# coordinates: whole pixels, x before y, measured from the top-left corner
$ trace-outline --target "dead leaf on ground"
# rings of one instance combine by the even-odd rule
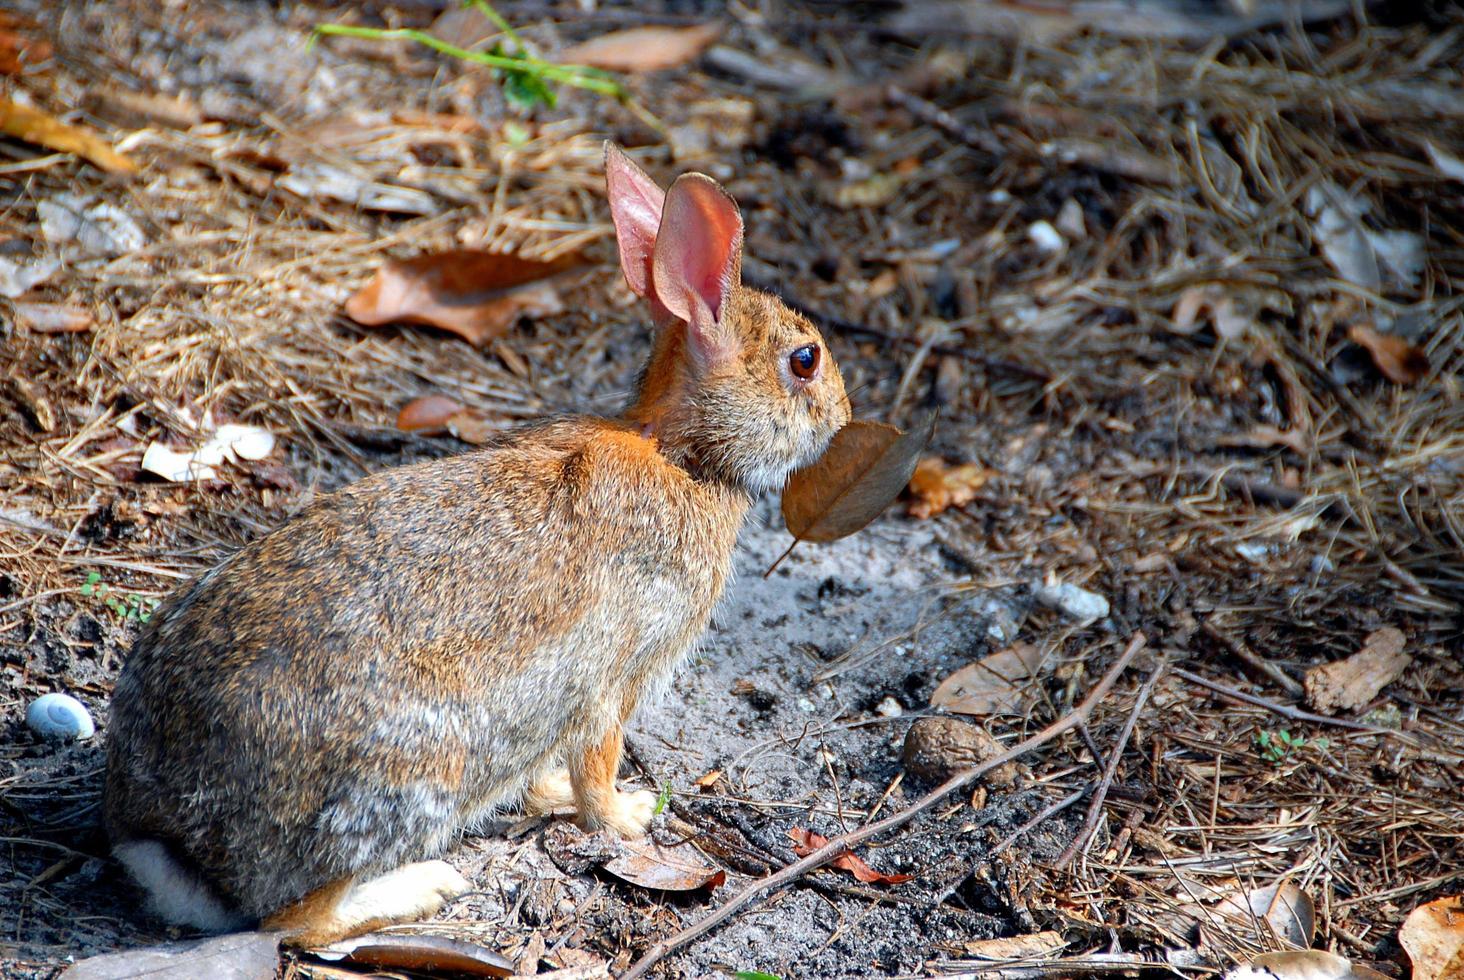
[[[926,519],[953,507],[960,508],[971,502],[996,471],[971,463],[950,466],[942,457],[933,456],[920,460],[909,483],[909,491],[914,498],[908,508],[909,515],[919,519]]]
[[[143,977],[153,980],[195,980],[201,976],[222,980],[273,980],[279,965],[277,933],[244,932],[224,935],[196,941],[176,943],[106,954],[79,961],[60,974],[64,980],[120,980]]]
[[[1277,937],[1298,948],[1305,949],[1310,947],[1316,928],[1315,907],[1311,898],[1292,882],[1283,882],[1229,896],[1216,907],[1216,914],[1227,921],[1231,927],[1237,927],[1250,934],[1257,923],[1264,923]]]
[[[563,51],[559,59],[562,63],[582,65],[620,72],[647,72],[682,66],[698,56],[722,33],[719,24],[703,24],[685,27],[665,26],[646,26],[611,32],[572,46]]]
[[[860,858],[846,850],[829,862],[831,866],[850,872],[856,879],[864,883],[897,884],[911,880],[914,876],[907,874],[884,874],[876,871]],[[795,827],[788,831],[788,836],[794,841],[793,850],[800,857],[806,857],[828,844],[828,838],[810,830]]]
[[[726,871],[707,865],[699,852],[689,843],[672,848],[660,845],[649,839],[622,841],[623,854],[603,865],[604,870],[630,883],[641,887],[666,891],[691,891],[705,887],[715,889],[726,881]]]
[[[35,35],[40,26],[34,21],[21,15],[0,11],[0,75],[17,75],[49,59],[53,50],[49,42]]]
[[[1368,351],[1376,367],[1387,379],[1397,384],[1414,384],[1421,380],[1429,373],[1430,367],[1427,356],[1423,350],[1400,337],[1382,333],[1370,326],[1363,324],[1355,324],[1348,329],[1348,338]]]
[[[1368,635],[1361,650],[1342,660],[1317,666],[1308,671],[1304,679],[1307,702],[1320,713],[1331,714],[1339,710],[1357,710],[1368,704],[1383,688],[1397,679],[1413,660],[1405,651],[1406,640],[1402,631],[1393,627],[1384,627]]]
[[[863,528],[879,515],[909,482],[919,459],[934,432],[935,414],[903,434],[895,427],[875,422],[853,421],[838,432],[821,458],[791,476],[782,496],[782,510],[788,529],[796,539],[824,543],[840,539]]]
[[[967,941],[964,946],[964,951],[967,955],[987,960],[1027,960],[1041,958],[1063,949],[1068,945],[1057,931],[1044,931],[1036,933],[1005,938]]]
[[[387,263],[344,304],[347,314],[359,324],[374,326],[397,322],[423,324],[454,332],[477,347],[506,332],[520,316],[540,316],[560,312],[564,307],[553,278],[580,265],[576,256],[567,256],[551,261],[525,258],[514,254],[456,250]]]
[[[1376,292],[1387,286],[1412,288],[1423,268],[1424,248],[1422,237],[1413,232],[1397,230],[1374,230],[1366,220],[1372,210],[1371,202],[1329,180],[1322,180],[1310,187],[1305,195],[1305,209],[1313,220],[1313,234],[1324,256],[1342,278],[1365,289]]]
[[[1024,683],[1036,673],[1045,671],[1051,663],[1036,646],[1026,643],[1017,644],[960,668],[941,682],[931,697],[931,705],[951,712],[969,715],[988,715],[1020,711],[1025,704]]]
[[[1413,966],[1413,980],[1459,980],[1464,977],[1464,897],[1454,896],[1439,899],[1416,908],[1409,914],[1399,932],[1399,941],[1408,954]]]
[[[1223,980],[1388,980],[1385,975],[1367,967],[1355,964],[1344,957],[1321,950],[1308,949],[1268,953],[1257,956],[1246,963],[1236,966],[1224,974]]]
[[[431,395],[417,398],[403,406],[397,417],[397,429],[408,432],[416,432],[426,435],[440,434],[447,431],[449,421],[455,416],[464,411],[465,406],[445,396],[439,395]]]
[[[79,307],[67,303],[17,302],[13,304],[16,321],[36,333],[49,334],[75,333],[87,331],[93,324],[93,317],[89,312]]]
[[[19,104],[9,99],[0,99],[0,133],[54,150],[80,156],[104,171],[116,173],[132,173],[137,171],[138,165],[129,158],[117,152],[98,134],[87,128],[69,125],[40,110]]]
[[[722,778],[724,774],[722,770],[712,770],[694,781],[694,785],[699,789],[704,791],[710,789]]]
[[[381,970],[404,970],[462,976],[501,978],[514,975],[515,969],[513,962],[497,952],[475,944],[443,936],[374,933],[308,951],[310,956],[329,962],[346,962]]]

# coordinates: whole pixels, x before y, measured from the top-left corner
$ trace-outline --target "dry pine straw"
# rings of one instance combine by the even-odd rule
[[[877,83],[934,74],[941,84],[912,90],[986,138],[981,146],[865,89],[860,105],[804,105],[763,90],[746,150],[699,162],[644,154],[662,172],[721,163],[748,209],[750,254],[778,267],[782,288],[860,327],[833,338],[864,410],[902,415],[932,389],[947,402],[943,450],[1013,464],[966,513],[940,518],[949,540],[978,539],[996,558],[988,579],[1023,580],[1036,567],[1112,595],[1118,617],[1233,681],[1240,666],[1195,627],[1214,615],[1289,671],[1352,651],[1378,621],[1403,626],[1421,663],[1395,697],[1416,729],[1458,744],[1460,675],[1449,650],[1464,589],[1460,530],[1464,437],[1459,391],[1464,212],[1459,188],[1426,162],[1425,142],[1464,156],[1459,103],[1435,96],[1464,72],[1461,14],[1444,25],[1326,26],[1305,39],[1283,32],[1203,50],[1082,38],[1022,50],[984,41],[908,48],[845,29],[776,40]],[[144,595],[158,595],[302,503],[300,491],[233,472],[222,487],[176,487],[136,480],[130,473],[148,439],[193,437],[184,413],[256,422],[281,433],[295,479],[336,481],[375,464],[361,430],[388,426],[399,404],[422,392],[444,390],[508,423],[566,407],[608,408],[630,379],[633,314],[609,266],[579,288],[565,313],[480,352],[420,330],[363,331],[338,319],[339,302],[384,257],[467,243],[547,254],[579,247],[608,262],[597,121],[635,130],[614,108],[569,96],[562,123],[530,126],[530,143],[510,149],[493,121],[452,133],[421,119],[342,127],[339,142],[301,110],[182,132],[152,129],[127,141],[147,176],[125,184],[68,163],[31,172],[0,214],[0,235],[42,245],[34,204],[61,191],[106,197],[138,216],[152,240],[142,252],[72,265],[45,291],[96,312],[90,336],[10,335],[0,466],[3,642],[23,648],[45,603],[68,598],[91,568]],[[1072,923],[1116,921],[1163,946],[1182,939],[1174,914],[1197,883],[1296,881],[1317,897],[1327,938],[1368,956],[1458,859],[1459,767],[1420,759],[1382,737],[1333,734],[1330,747],[1273,766],[1248,741],[1278,719],[1189,690],[1169,676],[1140,724],[1119,779],[1141,784],[1143,804],[1114,802],[1110,825],[1067,877],[1048,877],[1049,903]],[[1418,283],[1375,297],[1339,281],[1320,255],[1301,205],[1308,187],[1326,177],[1370,202],[1382,226],[1424,232],[1428,259]],[[272,189],[276,169],[319,155],[391,179],[404,153],[451,147],[432,173],[440,210],[424,218],[387,217]],[[1417,322],[1433,370],[1410,388],[1336,376],[1348,324],[1383,316]],[[1246,337],[1176,336],[1169,317],[1186,288],[1218,283],[1257,311]],[[83,30],[60,39],[56,68],[21,84],[53,110],[118,67]],[[459,90],[377,66],[354,64],[378,104],[460,114]],[[696,72],[645,84],[647,105],[673,125],[698,99],[749,94],[742,84]],[[887,204],[842,210],[827,202],[844,155],[903,182]],[[1067,200],[1077,201],[1087,231],[1050,256],[1025,235],[1031,220],[1054,220]],[[1295,447],[1226,447],[1262,425],[1300,433]],[[138,44],[126,17],[108,19],[112,52]],[[1264,944],[1263,937],[1221,931],[1220,947],[1234,955]],[[806,134],[787,167],[774,158],[779,134]],[[138,23],[168,33],[158,14],[138,7]],[[948,238],[959,245],[943,259],[928,247]],[[1118,704],[1096,736],[1112,736]]]

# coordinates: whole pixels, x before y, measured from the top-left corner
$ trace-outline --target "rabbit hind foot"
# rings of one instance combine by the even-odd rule
[[[264,929],[282,932],[282,941],[295,946],[320,946],[371,932],[389,925],[419,920],[435,914],[448,902],[471,889],[467,881],[447,863],[437,860],[404,865],[378,877],[360,882],[350,878],[340,879],[313,891],[297,902],[266,918],[263,923]]]
[[[573,806],[575,799],[569,771],[562,767],[552,771],[536,780],[525,793],[523,801],[523,809],[526,815],[533,816],[548,815],[558,810]]]

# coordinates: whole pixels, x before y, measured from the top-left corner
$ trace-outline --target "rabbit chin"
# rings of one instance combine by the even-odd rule
[[[790,454],[764,457],[750,460],[742,467],[738,475],[744,487],[754,495],[774,491],[781,491],[792,473],[812,464],[823,454],[832,438],[832,434],[824,436],[810,430],[799,440],[801,444]]]

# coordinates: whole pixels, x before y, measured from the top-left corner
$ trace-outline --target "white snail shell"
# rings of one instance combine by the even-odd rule
[[[92,717],[84,705],[73,697],[60,693],[52,693],[42,696],[31,703],[26,712],[26,723],[35,732],[44,738],[69,741],[91,737],[96,732]]]

